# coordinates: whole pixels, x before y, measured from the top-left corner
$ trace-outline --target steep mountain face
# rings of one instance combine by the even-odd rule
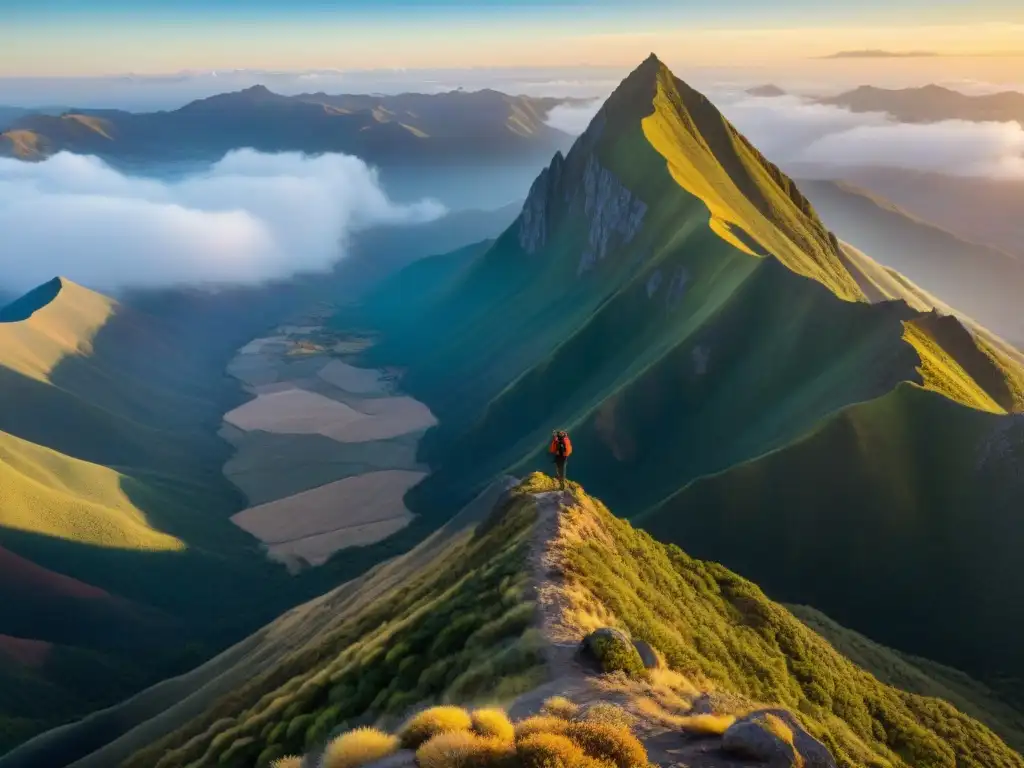
[[[891,203],[852,185],[839,181],[800,181],[801,189],[806,193],[825,222],[841,237],[883,264],[904,275],[923,288],[1024,350],[1024,317],[1019,310],[1020,297],[1024,294],[1024,259],[996,249],[975,244],[912,216]]]
[[[1015,449],[987,452],[989,465],[966,457],[985,444],[1014,445],[1010,434],[1024,405],[1024,367],[1019,352],[974,324],[945,315],[929,294],[830,234],[796,186],[747,142],[711,105],[652,57],[620,86],[567,155],[558,155],[535,183],[518,221],[483,255],[439,258],[432,269],[418,264],[420,298],[396,313],[401,278],[372,295],[360,318],[385,330],[385,340],[370,357],[409,366],[406,384],[441,420],[422,445],[436,471],[409,495],[423,509],[468,498],[496,473],[543,466],[549,430],[568,427],[578,447],[569,472],[600,493],[620,514],[635,517],[664,537],[755,575],[783,589],[786,599],[810,602],[883,641],[993,678],[1024,672],[1017,654],[995,638],[1024,621],[1014,609],[978,624],[950,624],[949,613],[971,612],[972,593],[946,585],[974,583],[977,550],[968,553],[935,534],[944,519],[979,527],[979,540],[1021,534],[1012,508]],[[831,517],[835,493],[818,482],[837,473],[880,480],[862,483],[855,497],[871,541],[890,519],[913,519],[918,535],[933,543],[935,557],[920,560],[926,571],[902,580],[901,600],[917,602],[916,623],[887,624],[873,613],[886,581],[860,579],[866,562],[847,561],[829,589],[816,585],[823,557],[815,541],[822,529],[845,530]],[[851,431],[831,466],[776,491],[786,513],[802,523],[779,528],[780,550],[762,548],[760,530],[701,523],[735,514],[725,496],[703,495],[700,503],[681,503],[693,481],[770,460],[776,478],[782,460],[794,478],[805,476],[796,450],[861,408],[884,417]],[[1024,584],[1012,577],[1000,583],[1001,605],[1017,604]],[[759,526],[769,527],[776,507],[760,506]],[[989,653],[985,663],[962,652],[969,647]],[[943,436],[955,432],[971,438],[954,446]],[[748,536],[749,556],[733,541]],[[946,600],[947,611],[927,610]]]
[[[93,154],[115,162],[215,159],[234,148],[246,147],[264,151],[345,152],[381,164],[470,161],[492,162],[536,159],[569,142],[567,136],[544,123],[546,112],[560,101],[507,95],[491,91],[429,95],[408,94],[390,97],[308,95],[289,97],[276,94],[259,85],[245,90],[201,99],[175,111],[137,114],[113,110],[68,111],[61,114],[32,114],[13,120],[0,137],[0,154],[35,161],[60,151]]]
[[[735,768],[751,764],[734,745],[751,709],[788,721],[797,765],[904,768],[1020,768],[1024,763],[1010,745],[1022,741],[1020,724],[981,686],[948,670],[907,659],[856,636],[818,613],[803,609],[798,617],[719,564],[698,560],[633,528],[576,485],[559,494],[550,478],[534,474],[522,483],[502,478],[418,548],[290,612],[205,665],[70,728],[43,736],[0,760],[3,768],[66,764],[68,749],[91,741],[115,723],[131,730],[74,763],[77,768],[266,767],[286,754],[306,754],[306,764],[318,766],[328,740],[361,724],[395,727],[409,711],[429,703],[506,705],[516,719],[537,714],[548,696],[570,697],[560,712],[613,713],[636,734],[652,765]],[[607,675],[573,655],[588,632],[609,628],[631,641],[646,643],[650,669]],[[853,650],[854,662],[832,646],[840,642]]]

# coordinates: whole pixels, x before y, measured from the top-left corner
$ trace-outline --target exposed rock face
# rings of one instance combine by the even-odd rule
[[[837,768],[836,762],[827,748],[804,730],[792,713],[781,709],[763,709],[746,715],[727,729],[722,738],[722,749],[737,756],[761,762],[771,768],[788,768],[792,766],[804,766],[808,768]]]
[[[685,294],[685,289],[690,280],[690,272],[684,267],[680,266],[673,275],[668,288],[666,298],[666,302],[669,309],[674,308],[679,302]]]
[[[660,661],[652,646],[645,641],[641,640],[632,640],[633,644],[640,656],[645,668],[650,670],[660,667]]]
[[[549,167],[544,169],[533,183],[522,211],[519,224],[519,244],[527,254],[532,254],[543,248],[547,241],[552,211],[562,180],[565,164],[564,158],[559,151],[554,157]]]
[[[640,230],[647,211],[647,204],[636,198],[630,190],[623,185],[614,174],[599,163],[595,155],[591,154],[588,158],[583,177],[583,211],[589,221],[588,242],[580,260],[578,273],[582,274],[605,257],[614,243],[629,244]]]

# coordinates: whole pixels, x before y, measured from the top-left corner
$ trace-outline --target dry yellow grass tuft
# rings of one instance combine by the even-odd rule
[[[518,741],[537,733],[547,733],[562,734],[566,733],[570,726],[570,722],[562,718],[549,715],[537,715],[522,720],[515,724],[515,737]]]
[[[631,729],[636,723],[636,717],[617,704],[602,701],[594,703],[586,708],[578,718],[581,721],[620,728]]]
[[[302,768],[303,758],[299,756],[286,756],[275,760],[271,764],[270,768]]]
[[[565,735],[580,747],[588,756],[604,761],[609,761],[619,768],[645,768],[648,764],[646,748],[628,728],[616,727],[584,722],[570,723]]]
[[[517,744],[517,754],[523,768],[588,768],[597,762],[586,755],[580,747],[564,736],[541,732],[532,734]]]
[[[494,738],[483,737],[469,731],[450,731],[435,735],[416,750],[416,762],[420,768],[499,768],[512,764],[515,753],[513,743]]]
[[[736,720],[735,716],[720,714],[699,714],[681,718],[674,723],[682,730],[688,733],[699,735],[722,735]]]
[[[541,707],[541,713],[547,715],[568,720],[576,717],[579,712],[580,707],[567,698],[562,696],[553,696],[545,700]]]
[[[405,748],[413,749],[417,748],[433,737],[442,733],[462,731],[470,731],[473,725],[471,716],[466,710],[455,706],[436,706],[423,711],[411,717],[401,728],[399,734],[401,745]]]
[[[496,708],[475,709],[471,714],[472,726],[473,731],[480,736],[498,739],[505,742],[512,742],[515,737],[515,728],[503,709]]]
[[[334,739],[328,744],[322,759],[322,768],[358,768],[394,753],[399,747],[399,738],[370,727],[364,727],[347,732]]]

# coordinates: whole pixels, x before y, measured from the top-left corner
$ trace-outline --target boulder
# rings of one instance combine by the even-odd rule
[[[608,673],[621,671],[632,677],[643,677],[647,672],[640,654],[629,637],[621,630],[606,627],[593,631],[582,640],[578,651],[579,659],[602,672]]]
[[[837,768],[837,764],[827,747],[808,733],[800,724],[793,714],[783,709],[763,709],[751,713],[738,720],[726,730],[722,738],[722,749],[737,756],[766,764],[772,768],[788,768],[798,766],[805,768]]]
[[[658,668],[661,664],[659,658],[651,645],[645,641],[641,640],[633,640],[632,643],[639,654],[644,666],[647,670]]]

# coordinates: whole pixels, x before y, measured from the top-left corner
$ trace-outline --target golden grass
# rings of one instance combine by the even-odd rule
[[[150,551],[179,551],[185,548],[183,541],[151,528],[145,515],[132,502],[123,489],[124,476],[109,468],[70,457],[13,436],[0,433],[0,527],[101,547]]]
[[[904,341],[913,346],[922,362],[917,369],[926,387],[964,405],[997,414],[1007,413],[964,369],[957,360],[930,335],[925,328],[913,321],[904,322]]]
[[[566,737],[552,733],[538,732],[529,736],[517,743],[516,751],[523,768],[584,768],[594,762],[593,758],[589,758],[579,746]]]
[[[648,765],[646,749],[640,741],[628,728],[611,726],[585,722],[573,722],[569,726],[564,734],[580,747],[588,756],[604,761],[609,761],[619,768],[644,768]]]
[[[466,710],[455,706],[436,706],[428,709],[414,715],[403,725],[399,732],[402,747],[413,749],[417,748],[435,736],[442,733],[461,731],[470,731],[473,725],[472,718]]]
[[[851,301],[862,300],[864,296],[856,281],[830,249],[812,233],[813,225],[810,219],[796,207],[742,140],[735,136],[727,125],[713,126],[717,136],[703,137],[687,108],[671,73],[662,66],[651,114],[642,121],[643,133],[650,145],[666,160],[669,172],[678,185],[706,205],[710,214],[709,225],[713,232],[734,247],[752,256],[756,255],[747,243],[749,237],[793,271],[821,282],[840,298]],[[768,198],[775,221],[769,220],[747,194],[742,191],[723,165],[727,161],[742,167],[742,171]],[[788,230],[805,243],[803,249],[783,230]],[[713,151],[707,141],[722,143],[726,145]],[[806,249],[816,244],[815,253]],[[715,122],[715,118],[708,117],[708,124]]]
[[[555,696],[547,698],[543,703],[540,710],[542,714],[567,720],[574,718],[579,713],[580,707],[566,697],[560,696]]]
[[[358,768],[394,753],[399,747],[399,738],[370,727],[364,727],[347,732],[332,740],[328,745],[323,755],[321,768]]]
[[[509,742],[513,741],[515,737],[515,728],[503,709],[496,708],[475,709],[471,714],[472,728],[475,733],[483,737],[496,738],[502,741]]]
[[[602,701],[594,703],[586,708],[579,717],[581,721],[620,728],[632,728],[636,723],[636,717],[617,704]]]
[[[548,733],[563,734],[567,732],[571,723],[565,719],[549,715],[535,715],[515,723],[515,737],[517,741],[538,733]]]
[[[675,719],[674,726],[688,733],[698,735],[722,735],[736,720],[735,716],[722,714],[698,714]]]
[[[24,160],[36,158],[41,155],[43,145],[42,138],[37,132],[26,130],[11,130],[0,135],[0,140],[7,140],[11,145],[11,152],[14,156]]]
[[[485,737],[466,731],[451,731],[435,735],[416,750],[416,762],[420,768],[494,768],[510,763],[516,749],[510,741]]]
[[[271,765],[270,768],[302,768],[303,760],[302,756],[286,756],[275,760]]]

